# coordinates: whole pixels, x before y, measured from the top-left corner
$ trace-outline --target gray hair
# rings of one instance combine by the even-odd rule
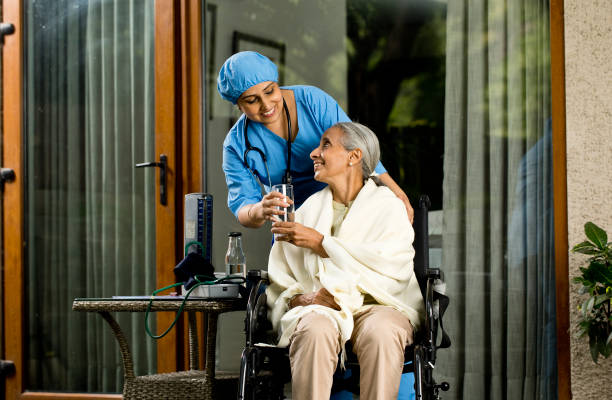
[[[332,126],[338,128],[343,132],[342,143],[343,147],[348,151],[360,149],[362,153],[362,172],[364,183],[367,179],[372,178],[378,186],[382,185],[381,181],[377,177],[371,176],[380,158],[380,148],[378,139],[375,133],[367,127],[361,124],[354,122],[339,122]]]

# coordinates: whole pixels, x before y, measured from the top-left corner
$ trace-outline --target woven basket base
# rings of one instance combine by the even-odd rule
[[[141,376],[125,380],[123,395],[125,399],[136,399],[140,400],[153,399],[169,399],[173,400],[192,399],[227,399],[236,397],[238,384],[238,374],[218,374],[212,382],[206,380],[206,371],[196,370],[185,371]]]

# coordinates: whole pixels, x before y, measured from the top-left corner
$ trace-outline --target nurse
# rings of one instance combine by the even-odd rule
[[[243,114],[229,131],[223,145],[223,168],[228,188],[228,206],[243,226],[255,228],[283,213],[274,207],[288,207],[285,197],[277,192],[270,192],[272,185],[285,182],[289,175],[294,187],[295,208],[299,207],[309,196],[323,188],[325,184],[315,181],[312,161],[309,156],[311,151],[318,146],[323,132],[338,122],[350,122],[348,116],[331,96],[316,87],[299,85],[280,87],[278,83],[278,70],[275,64],[266,57],[256,52],[244,51],[233,55],[225,61],[219,73],[217,87],[221,97],[237,106]],[[407,197],[379,162],[375,169],[381,181],[403,201],[412,222],[414,212]],[[262,195],[260,183],[264,186],[266,194]]]

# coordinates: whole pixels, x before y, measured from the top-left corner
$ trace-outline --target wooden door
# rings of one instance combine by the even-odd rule
[[[86,100],[93,102],[87,112],[79,114],[81,103],[72,101],[61,113],[55,101],[63,91],[75,89],[68,79],[57,86],[59,91],[49,94],[50,103],[33,108],[29,102],[34,97],[31,79],[37,65],[26,59],[30,46],[36,46],[39,38],[27,30],[33,19],[32,13],[39,12],[30,0],[2,0],[3,21],[14,24],[15,33],[6,37],[3,49],[2,103],[3,111],[2,152],[1,166],[15,171],[15,180],[4,185],[3,198],[3,254],[2,313],[4,338],[2,358],[15,362],[16,373],[6,379],[5,398],[110,398],[118,395],[66,394],[63,389],[47,389],[39,384],[28,369],[31,363],[28,356],[32,326],[32,307],[27,298],[37,270],[32,266],[33,241],[27,227],[32,227],[32,181],[36,175],[28,151],[37,146],[38,137],[30,125],[33,118],[40,127],[56,124],[60,114],[70,122],[73,115],[85,128],[98,129],[98,124],[92,123],[95,115],[105,125],[109,114],[125,112],[115,105],[114,109],[101,112],[94,106],[100,101],[100,107],[106,107],[103,94],[99,100],[93,88],[100,84],[97,79],[86,79],[81,71],[74,74],[85,89],[73,90],[80,95],[83,91],[92,93]],[[166,187],[160,184],[160,168],[156,168],[149,191],[154,193],[153,243],[155,287],[161,287],[174,282],[172,268],[182,256],[182,206],[184,193],[200,191],[201,179],[200,134],[200,38],[200,1],[180,2],[176,0],[144,0],[152,10],[154,41],[153,73],[154,93],[153,111],[154,159],[143,159],[138,161],[159,161],[162,154],[167,157]],[[75,32],[83,33],[98,27],[110,14],[96,15],[91,4],[116,2],[124,6],[121,0],[96,1],[78,0],[53,2],[53,12],[60,16],[78,12],[83,13],[66,29],[73,38]],[[185,365],[183,357],[183,332],[176,328],[156,344],[157,372],[173,371]],[[96,61],[101,69],[110,68],[115,72],[124,67],[119,56],[112,62],[102,54]],[[169,325],[175,315],[159,313],[157,321],[158,331]],[[87,38],[77,38],[68,45],[52,49],[48,53],[67,52],[66,47],[83,45]],[[38,111],[45,112],[47,106],[54,111],[43,120],[36,120]],[[83,139],[83,146],[90,146],[90,153],[97,154],[95,145]],[[70,157],[75,153],[69,147],[60,152],[61,156]],[[117,172],[117,179],[122,180],[122,174],[138,174],[128,170]],[[46,165],[47,175],[53,175],[55,164]],[[71,300],[65,298],[59,308],[69,308]],[[141,78],[137,71],[130,70],[134,82]],[[81,51],[79,57],[93,57],[90,51]],[[121,99],[121,87],[114,87],[116,98]],[[42,33],[55,27],[43,25],[38,28]],[[106,203],[103,195],[90,204]],[[65,165],[56,174],[71,172]],[[72,194],[64,194],[67,201],[73,201]],[[162,205],[161,196],[165,188],[166,200]],[[119,351],[114,342],[109,351]],[[114,197],[118,210],[123,204]],[[65,58],[70,66],[72,58],[69,54]],[[51,280],[61,281],[61,277],[50,276]],[[136,96],[131,106],[142,100]],[[121,162],[120,157],[113,157],[112,162]],[[118,193],[122,193],[124,189],[119,182]],[[77,244],[75,252],[84,251]],[[66,127],[60,126],[56,131],[61,132]],[[121,153],[121,141],[116,152]],[[41,71],[53,70],[42,66]],[[123,130],[113,137],[121,137]],[[98,170],[90,167],[93,175]],[[95,24],[83,26],[92,20]],[[71,74],[63,72],[72,80]],[[142,340],[148,340],[143,333]]]

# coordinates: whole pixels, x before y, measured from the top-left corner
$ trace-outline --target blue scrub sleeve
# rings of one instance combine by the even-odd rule
[[[351,120],[335,100],[329,94],[318,88],[314,87],[310,87],[311,90],[305,92],[305,102],[311,112],[320,123],[321,134],[322,136],[323,131],[338,122],[350,122]]]
[[[248,204],[253,204],[259,202],[262,198],[261,188],[253,175],[244,165],[242,157],[237,154],[233,147],[225,145],[223,151],[223,169],[225,174],[228,191],[228,207],[237,218],[239,209]]]
[[[387,173],[387,171],[380,161],[379,161],[375,168],[375,172],[380,175],[380,174]]]

